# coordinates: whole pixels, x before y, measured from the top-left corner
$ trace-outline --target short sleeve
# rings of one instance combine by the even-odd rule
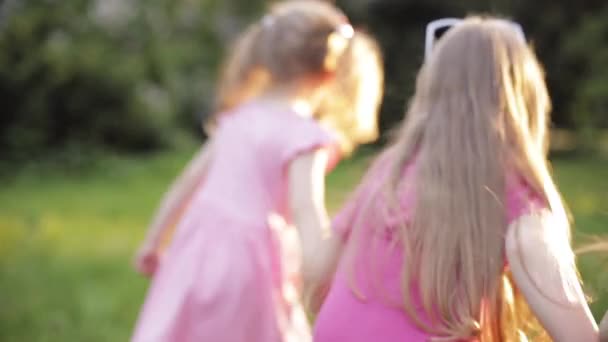
[[[327,167],[328,171],[334,168],[340,159],[340,155],[337,140],[329,131],[320,126],[317,122],[312,119],[305,119],[297,116],[295,123],[282,128],[281,135],[285,136],[284,145],[281,149],[282,153],[281,159],[286,166],[297,157],[321,148],[327,148],[330,154],[330,156]]]
[[[532,188],[520,177],[513,176],[507,179],[506,201],[507,217],[509,224],[521,217],[539,210],[546,208],[547,206],[541,195],[532,190]]]

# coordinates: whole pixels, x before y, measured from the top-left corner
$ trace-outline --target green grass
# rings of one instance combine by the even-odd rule
[[[192,154],[194,150],[184,150],[177,153],[166,153],[140,158],[106,157],[85,172],[59,168],[29,169],[2,183],[0,194],[0,341],[127,341],[146,289],[146,281],[134,273],[130,266],[130,259],[143,234],[147,223],[160,197],[173,177]],[[561,189],[575,216],[579,234],[608,234],[608,161],[588,159],[560,159],[555,162],[556,174]],[[328,179],[328,204],[331,210],[337,209],[365,168],[369,157],[359,157],[343,163]],[[608,307],[608,272],[600,271],[606,267],[598,256],[585,256],[581,261],[581,269],[589,291],[597,299],[592,306],[597,317]]]

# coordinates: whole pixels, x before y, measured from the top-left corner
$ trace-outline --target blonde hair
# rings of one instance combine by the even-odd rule
[[[361,32],[356,32],[338,63],[335,80],[320,104],[317,112],[322,122],[337,132],[343,155],[349,155],[357,145],[374,141],[378,136],[377,116],[382,97],[384,77],[382,54],[376,41],[370,36]]]
[[[550,103],[542,69],[533,52],[519,34],[503,19],[470,17],[447,32],[419,72],[415,94],[410,104],[406,118],[393,143],[382,156],[390,156],[392,170],[384,185],[375,195],[385,196],[388,213],[399,211],[398,198],[411,189],[413,196],[413,206],[409,222],[400,221],[398,239],[403,245],[404,259],[402,274],[404,308],[418,327],[442,339],[451,340],[478,338],[482,341],[520,341],[526,334],[536,340],[549,339],[529,310],[505,268],[505,238],[507,223],[505,200],[507,175],[512,173],[520,177],[564,225],[566,229],[554,232],[569,239],[568,216],[550,173],[547,158],[547,131]],[[424,311],[430,319],[427,323],[419,317],[412,299],[413,288],[419,290]],[[413,181],[407,183],[403,176],[404,169],[414,157]],[[369,205],[358,215],[372,216],[375,210]],[[376,224],[374,229],[388,229],[386,225]],[[572,265],[569,257],[562,263]]]
[[[327,69],[329,60],[337,58],[334,54],[342,52],[332,50],[329,37],[341,25],[347,23],[346,18],[338,9],[327,3],[316,0],[294,0],[276,3],[260,21],[251,25],[237,40],[222,70],[217,93],[216,111],[225,111],[251,98],[270,86],[291,82],[306,76],[322,75]]]

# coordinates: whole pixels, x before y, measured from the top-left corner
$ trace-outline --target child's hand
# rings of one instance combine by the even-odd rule
[[[600,333],[600,342],[608,342],[608,312],[606,312],[601,322],[599,327]]]
[[[136,270],[142,274],[148,277],[153,276],[159,266],[160,256],[159,248],[151,244],[145,243],[138,251],[134,261],[134,265]]]

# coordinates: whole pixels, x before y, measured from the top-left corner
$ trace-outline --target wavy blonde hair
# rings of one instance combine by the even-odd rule
[[[410,104],[406,118],[393,143],[383,155],[391,157],[392,169],[379,193],[387,198],[386,205],[389,212],[400,209],[397,203],[406,186],[410,186],[414,196],[412,214],[408,223],[402,220],[397,240],[403,244],[404,260],[402,278],[404,308],[416,325],[441,340],[464,340],[474,338],[484,341],[522,341],[527,337],[536,341],[549,339],[530,311],[505,268],[506,199],[506,178],[509,173],[519,175],[567,229],[554,232],[570,240],[567,214],[550,172],[547,157],[547,131],[549,120],[550,102],[542,69],[534,53],[521,36],[509,23],[501,19],[470,17],[446,33],[418,74],[415,94]],[[420,292],[424,311],[430,320],[426,321],[419,317],[411,293]],[[415,157],[414,182],[406,182],[403,177],[404,167]],[[358,214],[368,216],[378,210],[371,209]],[[379,223],[375,229],[388,229]],[[572,259],[562,261],[570,266]]]
[[[345,51],[338,61],[335,78],[318,108],[317,115],[325,125],[332,129],[337,133],[343,155],[349,155],[360,144],[368,143],[377,139],[378,135],[377,117],[383,93],[384,74],[382,54],[379,46],[374,38],[364,32],[356,32],[350,41]]]
[[[218,112],[228,110],[259,94],[269,87],[282,85],[309,76],[321,75],[327,71],[328,61],[338,59],[343,50],[333,48],[329,36],[348,21],[342,12],[330,4],[317,0],[290,0],[275,3],[261,20],[251,25],[239,36],[223,66],[218,85],[216,107]]]

